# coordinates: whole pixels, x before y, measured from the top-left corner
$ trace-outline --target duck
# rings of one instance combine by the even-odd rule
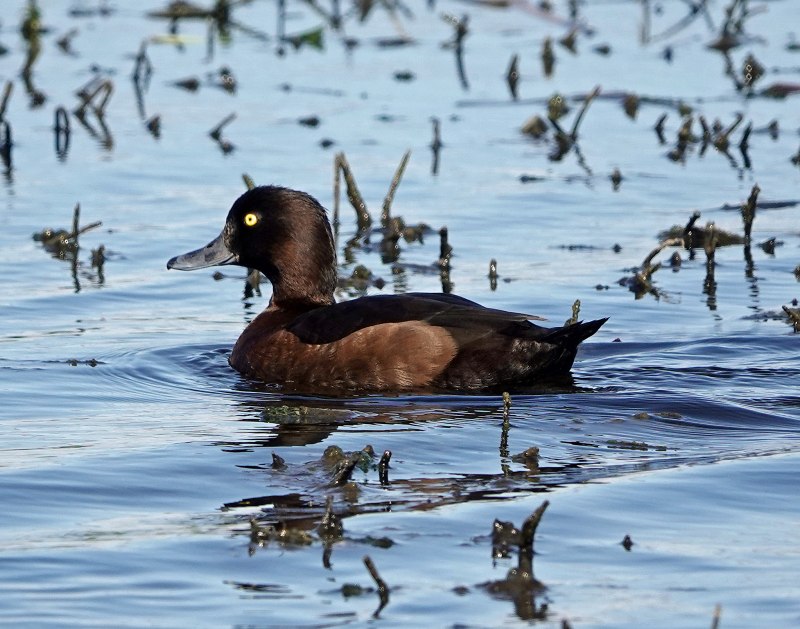
[[[418,292],[370,295],[340,302],[335,301],[337,282],[336,246],[325,208],[312,195],[285,187],[270,185],[250,188],[233,203],[221,233],[204,247],[170,258],[166,269],[192,270],[221,265],[237,265],[259,270],[272,284],[272,294],[266,308],[247,325],[232,348],[228,363],[244,377],[272,385],[288,392],[342,396],[353,394],[421,392],[483,393],[525,390],[569,375],[580,343],[598,331],[607,318],[547,328],[532,322],[542,317],[490,308],[454,294]]]

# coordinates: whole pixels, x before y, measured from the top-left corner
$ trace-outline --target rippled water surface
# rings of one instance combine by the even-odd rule
[[[571,32],[568,2],[555,2],[549,15],[534,2],[376,2],[362,21],[353,2],[288,2],[282,28],[278,1],[259,0],[234,7],[226,33],[203,21],[148,18],[159,3],[39,2],[43,32],[27,41],[20,33],[28,2],[4,2],[0,35],[0,80],[14,85],[4,115],[13,140],[0,189],[0,266],[4,287],[0,312],[0,624],[11,626],[443,626],[704,627],[718,614],[720,627],[800,626],[797,482],[800,472],[800,342],[781,306],[797,307],[800,246],[797,89],[800,85],[794,0],[712,3],[688,20],[689,2],[579,1],[574,54],[559,41]],[[333,208],[333,154],[343,150],[375,218],[403,152],[412,154],[392,207],[393,214],[433,229],[387,258],[378,233],[354,248],[355,220],[344,197],[338,239],[341,277],[365,264],[374,282],[341,290],[340,300],[361,293],[443,290],[437,229],[446,225],[453,251],[449,281],[454,292],[494,307],[540,314],[556,326],[569,317],[576,298],[583,318],[611,318],[581,349],[568,385],[513,396],[506,412],[499,396],[372,396],[338,399],[293,396],[242,378],[227,365],[227,354],[244,325],[266,305],[271,288],[245,295],[245,269],[167,273],[164,262],[215,237],[246,173],[256,181],[305,189]],[[761,191],[750,245],[719,247],[710,266],[703,250],[665,249],[648,291],[633,292],[628,283],[663,232],[701,212],[697,224],[742,234],[741,207],[757,183]],[[580,122],[577,145],[556,160],[553,130],[535,140],[519,130],[554,97],[570,107],[559,124],[568,131],[594,86],[602,87]],[[76,91],[96,75],[111,82],[112,94],[102,118],[88,110],[84,125],[72,113],[69,146],[54,146],[54,111],[79,107]],[[532,575],[519,577],[526,553],[492,542],[494,519],[521,525],[545,500],[549,502],[536,533]],[[31,236],[48,227],[70,229],[76,202],[82,225],[103,222],[80,236],[78,251],[49,251]],[[725,55],[708,47],[719,35],[728,5],[749,7],[739,45]],[[701,142],[701,122],[729,127],[742,114],[726,153]],[[369,444],[348,482],[337,484],[332,446],[357,452]],[[674,160],[683,107],[692,108],[693,138]],[[344,529],[340,537],[320,533],[328,498]],[[152,68],[150,79],[133,80],[136,54],[144,48]],[[467,20],[459,76],[452,20]],[[518,96],[513,100],[505,79],[513,55],[518,55]],[[553,74],[545,77],[541,56],[548,37],[556,59]],[[231,112],[237,115],[221,132],[229,152],[207,134]],[[388,588],[383,597],[362,559],[367,555]],[[442,129],[438,161],[432,151],[434,117]],[[326,18],[338,3],[344,15],[337,31]],[[377,463],[386,449],[393,453],[385,478]],[[92,251],[104,245],[105,264],[92,265]],[[497,286],[487,277],[490,259],[497,260]],[[652,128],[664,113],[664,144]],[[752,125],[745,153],[739,147],[747,124]],[[145,125],[159,115],[159,138]],[[196,78],[195,92],[174,84]]]

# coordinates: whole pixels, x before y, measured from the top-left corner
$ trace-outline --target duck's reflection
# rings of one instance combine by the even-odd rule
[[[263,495],[241,498],[225,503],[222,508],[240,523],[240,532],[249,535],[248,553],[255,554],[265,548],[322,548],[322,568],[332,570],[336,545],[388,548],[396,543],[389,537],[361,537],[348,533],[347,518],[362,514],[398,511],[430,511],[466,502],[512,500],[561,485],[582,465],[574,461],[563,464],[540,464],[536,447],[511,457],[498,433],[498,473],[437,473],[430,476],[403,477],[389,466],[390,452],[381,455],[380,435],[424,422],[460,421],[493,419],[503,421],[503,400],[498,397],[471,398],[446,396],[329,400],[276,396],[270,400],[242,400],[243,420],[250,425],[240,438],[215,444],[230,453],[249,452],[262,448],[301,446],[323,442],[342,427],[355,424],[364,427],[384,426],[384,430],[374,432],[374,445],[350,452],[330,444],[319,457],[300,462],[271,452],[271,462],[241,466],[264,475],[265,483],[271,490]],[[475,585],[494,598],[512,601],[517,615],[526,620],[546,618],[548,606],[538,601],[545,587],[533,577],[532,556],[517,540],[506,544],[519,547],[519,563],[504,579]]]

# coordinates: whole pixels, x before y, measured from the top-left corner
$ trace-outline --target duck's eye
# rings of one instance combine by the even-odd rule
[[[259,220],[258,216],[254,213],[249,213],[244,216],[244,222],[246,226],[251,227],[257,224]]]

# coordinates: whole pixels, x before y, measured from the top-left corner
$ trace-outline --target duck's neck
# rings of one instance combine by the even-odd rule
[[[300,241],[291,241],[286,244],[276,257],[277,262],[274,267],[265,273],[272,283],[273,293],[269,306],[284,309],[310,309],[335,303],[334,292],[337,286],[337,268],[332,236],[329,231],[324,237],[313,240],[314,246],[308,246]]]

